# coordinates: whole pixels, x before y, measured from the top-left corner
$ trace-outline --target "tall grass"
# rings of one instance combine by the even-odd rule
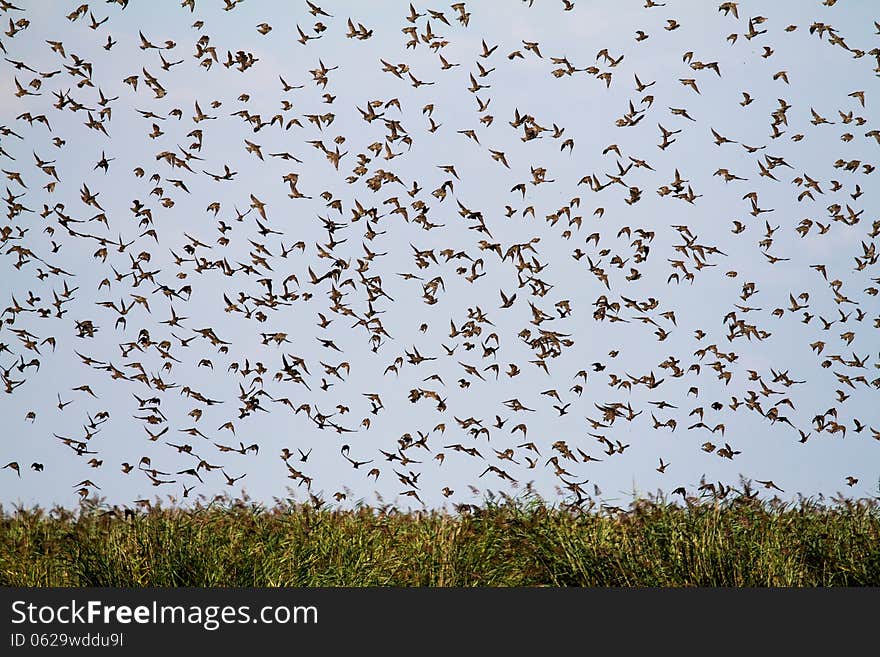
[[[832,506],[804,500],[794,505],[740,498],[679,506],[660,499],[636,500],[629,509],[612,513],[552,506],[537,499],[492,501],[456,512],[406,513],[368,507],[342,511],[280,502],[270,509],[233,501],[187,509],[154,507],[128,518],[91,502],[77,511],[17,508],[12,514],[0,508],[0,585],[9,586],[563,586],[880,586],[880,507],[876,500],[838,500]]]

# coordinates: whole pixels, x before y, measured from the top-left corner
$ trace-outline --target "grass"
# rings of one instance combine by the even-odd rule
[[[188,509],[153,507],[132,517],[109,512],[98,500],[85,503],[76,513],[64,509],[18,508],[11,514],[0,508],[0,585],[30,587],[53,586],[292,586],[783,586],[880,586],[880,504],[875,500],[836,500],[830,506],[806,499],[793,504],[740,497],[702,502],[690,499],[684,507],[661,499],[637,499],[628,509],[611,512],[549,505],[537,499],[490,501],[479,507],[467,506],[455,512],[405,513],[369,507],[344,510],[281,502],[270,508],[229,500]]]

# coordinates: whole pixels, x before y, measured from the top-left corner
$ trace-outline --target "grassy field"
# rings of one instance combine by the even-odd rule
[[[187,510],[157,506],[132,518],[109,513],[94,502],[77,511],[31,509],[0,510],[0,585],[9,586],[748,586],[880,586],[880,504],[875,500],[838,500],[828,505],[805,500],[796,505],[740,499],[675,505],[661,500],[638,500],[626,511],[612,513],[555,507],[535,500],[492,502],[457,513],[403,513],[372,508],[345,511],[284,503],[268,508],[230,501]]]

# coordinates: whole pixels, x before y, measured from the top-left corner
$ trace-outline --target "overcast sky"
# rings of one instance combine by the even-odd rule
[[[20,1],[4,12],[2,122],[10,132],[0,137],[8,212],[2,222],[0,361],[4,376],[2,448],[0,478],[0,503],[76,505],[81,487],[115,505],[171,495],[181,502],[228,492],[268,503],[289,496],[418,508],[480,502],[489,491],[520,494],[529,483],[549,500],[573,499],[572,481],[605,504],[627,504],[634,495],[679,488],[698,495],[701,481],[738,485],[740,476],[774,483],[762,495],[877,495],[880,441],[877,236],[877,6],[871,2],[740,2],[726,13],[714,3],[681,0],[650,8],[641,0],[613,2],[476,2],[410,8],[408,2],[321,2],[322,15],[304,3],[224,2],[140,2],[79,5]],[[556,332],[558,349],[541,359],[540,330]],[[479,335],[457,334],[472,318]],[[101,208],[83,202],[85,185]],[[299,198],[283,178],[293,173]],[[409,363],[414,352],[435,360]]]

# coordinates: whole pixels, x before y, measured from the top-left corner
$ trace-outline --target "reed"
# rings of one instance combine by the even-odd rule
[[[75,512],[61,508],[0,510],[0,585],[30,587],[53,586],[293,586],[777,586],[796,587],[880,585],[880,506],[876,499],[842,500],[829,504],[808,500],[792,503],[739,498],[677,505],[662,499],[637,499],[626,510],[590,510],[553,505],[534,498],[491,500],[452,511],[410,512],[364,506],[346,510],[280,501],[271,507],[230,500],[186,509],[157,505],[128,519],[92,499]]]

